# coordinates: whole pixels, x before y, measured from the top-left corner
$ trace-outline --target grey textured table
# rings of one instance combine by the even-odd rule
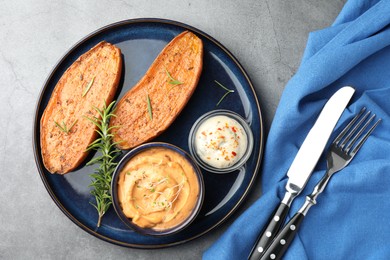
[[[145,250],[125,248],[102,241],[90,235],[78,227],[66,217],[54,203],[45,189],[35,165],[32,148],[32,125],[36,102],[42,86],[51,69],[68,49],[86,35],[107,24],[131,18],[150,17],[170,19],[191,25],[207,33],[225,45],[242,64],[253,81],[262,109],[265,120],[265,130],[268,131],[281,94],[286,84],[296,71],[302,56],[309,32],[329,26],[340,11],[345,1],[299,0],[292,1],[280,0],[220,0],[214,1],[204,0],[190,1],[186,0],[154,1],[150,0],[138,1],[59,1],[27,0],[29,1],[0,1],[0,54],[1,94],[0,125],[2,133],[0,137],[0,202],[0,259],[199,259],[204,251],[223,233],[236,217],[261,195],[259,178],[251,193],[239,210],[225,223],[202,237],[182,245],[165,249]]]

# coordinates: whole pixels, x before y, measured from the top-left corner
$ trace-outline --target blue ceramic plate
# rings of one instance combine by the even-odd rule
[[[36,164],[45,187],[56,204],[75,224],[91,234],[106,241],[123,246],[138,248],[160,248],[180,244],[196,238],[212,230],[228,218],[241,204],[252,186],[260,166],[263,150],[263,125],[260,107],[252,84],[247,74],[233,55],[221,44],[205,33],[187,25],[173,21],[157,19],[136,19],[119,22],[105,27],[87,36],[70,49],[58,63],[48,77],[44,85],[37,104],[34,124],[33,143]],[[123,76],[117,100],[138,81],[167,43],[184,30],[192,31],[200,37],[204,44],[204,62],[203,71],[197,88],[189,102],[177,119],[165,132],[153,141],[160,141],[170,143],[179,147],[188,152],[188,135],[192,125],[200,116],[209,111],[218,108],[231,110],[239,114],[248,121],[253,132],[254,144],[252,155],[241,170],[222,175],[207,172],[203,171],[205,186],[205,196],[202,208],[198,216],[192,224],[179,233],[162,237],[152,237],[139,234],[125,226],[115,213],[112,207],[104,216],[101,227],[96,228],[97,216],[96,210],[89,204],[95,200],[90,194],[89,184],[91,180],[89,174],[93,172],[95,166],[88,167],[84,164],[77,170],[63,176],[50,174],[43,166],[41,155],[40,141],[40,119],[56,84],[63,73],[77,58],[99,42],[105,40],[118,46],[122,51],[124,62]],[[217,107],[216,104],[226,92],[213,81],[218,81],[235,92],[228,95]]]

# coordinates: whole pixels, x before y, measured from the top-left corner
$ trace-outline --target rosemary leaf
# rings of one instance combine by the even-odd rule
[[[55,125],[63,132],[67,133],[66,128],[66,124],[64,129],[63,126],[61,126],[58,122],[54,121]]]
[[[62,125],[61,126],[58,122],[54,121],[55,125],[63,132],[67,134],[69,134],[70,131],[77,122],[78,121],[77,119],[71,124],[70,128],[67,128],[67,127],[64,121],[62,121]]]
[[[169,83],[173,85],[180,85],[184,83],[178,80],[173,78],[166,68],[165,69],[166,73],[170,80]]]
[[[216,80],[213,81],[220,86],[220,87],[226,91],[226,92],[221,98],[216,105],[216,106],[220,106],[219,105],[224,99],[227,95],[234,92],[234,90],[229,89]]]
[[[108,114],[111,118],[111,116],[115,116],[114,111],[112,111],[112,107],[114,106],[115,102],[115,100],[113,103],[112,101],[106,109],[110,112]]]
[[[87,94],[94,82],[95,78],[95,75],[88,84],[85,89],[82,95],[83,98],[86,94]]]
[[[221,98],[216,105],[216,106],[220,106],[219,105],[223,100],[230,92],[226,92]]]
[[[89,162],[88,161],[86,165],[88,165],[86,166],[92,165],[98,162],[102,161],[101,158],[95,158],[91,159]],[[94,147],[95,151],[97,147]]]
[[[70,131],[77,122],[79,120],[76,119],[72,124],[68,130],[68,133]]]
[[[148,94],[147,97],[147,104],[148,112],[150,120],[154,119],[153,118],[152,108],[150,98]]]
[[[98,108],[94,106],[93,107],[98,113],[101,118],[103,118],[103,111]],[[95,117],[95,122],[97,120]],[[105,115],[108,116],[109,116],[109,114]],[[105,109],[107,109],[106,107]]]
[[[88,146],[90,146],[95,145],[93,144],[99,143],[101,139],[99,138],[97,139]]]

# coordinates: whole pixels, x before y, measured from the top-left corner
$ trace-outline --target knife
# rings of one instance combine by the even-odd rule
[[[323,151],[334,128],[355,91],[352,87],[347,86],[338,90],[328,101],[323,108],[315,123],[306,137],[294,159],[287,173],[288,179],[285,196],[279,205],[275,210],[266,227],[258,238],[249,256],[249,260],[259,259],[271,243],[273,239],[276,235],[284,221],[290,208],[292,202],[297,195],[302,191],[308,180]]]

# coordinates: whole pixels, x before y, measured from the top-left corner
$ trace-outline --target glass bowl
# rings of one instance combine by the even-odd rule
[[[226,173],[234,171],[238,169],[244,165],[251,155],[253,148],[253,134],[247,121],[238,114],[229,110],[218,109],[208,112],[201,116],[193,125],[189,134],[188,144],[190,153],[200,167],[210,172],[217,173]]]
[[[171,144],[159,142],[154,142],[141,145],[128,152],[119,162],[113,174],[111,185],[111,192],[113,200],[113,206],[119,218],[129,227],[139,233],[146,235],[159,236],[168,235],[179,232],[189,225],[197,216],[202,206],[205,191],[203,177],[200,169],[190,156],[185,151]],[[142,223],[153,223],[154,226],[146,225]]]

